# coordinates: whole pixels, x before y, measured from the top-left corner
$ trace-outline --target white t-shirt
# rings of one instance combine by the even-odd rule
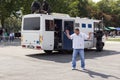
[[[10,35],[10,37],[14,37],[14,33],[10,33],[9,37]]]
[[[79,36],[78,34],[77,36],[75,33],[70,36],[70,37],[73,41],[73,49],[84,49],[84,40],[87,40],[88,37],[89,36],[84,33],[80,32]]]

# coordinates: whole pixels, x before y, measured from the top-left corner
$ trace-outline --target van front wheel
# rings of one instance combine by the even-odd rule
[[[50,50],[44,50],[45,53],[52,53],[52,51]]]
[[[100,52],[101,51],[103,50],[104,44],[103,42],[99,42],[101,43],[97,43],[96,46],[96,50]]]

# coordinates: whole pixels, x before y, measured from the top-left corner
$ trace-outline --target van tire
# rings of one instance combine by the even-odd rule
[[[52,50],[44,50],[44,52],[48,54],[48,53],[52,53]]]
[[[102,41],[101,43],[97,43],[96,46],[96,51],[101,52],[99,51],[103,51],[104,43]]]

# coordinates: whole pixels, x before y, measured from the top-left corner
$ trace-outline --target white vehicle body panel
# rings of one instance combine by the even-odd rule
[[[75,25],[77,23],[80,25],[78,26],[74,25],[74,29],[77,28],[79,28],[81,32],[82,32],[88,35],[90,33],[88,32],[93,32],[94,34],[94,22],[99,22],[99,20],[88,19],[78,18],[72,18],[68,16],[59,16],[53,15],[37,14],[28,14],[30,15],[26,15],[23,17],[22,24],[22,31],[21,29],[22,35],[22,40],[21,45],[33,45],[34,47],[39,46],[42,48],[40,49],[47,50],[54,50],[54,43],[55,45],[54,40],[55,36],[54,35],[54,31],[45,31],[45,20],[53,20],[54,22],[54,19],[61,19],[62,21],[62,33],[64,30],[64,21],[74,21]],[[25,18],[31,18],[34,17],[40,17],[40,30],[36,31],[32,30],[31,31],[27,31],[23,30],[24,17]],[[96,46],[96,39],[92,33],[91,37],[92,36],[90,40],[86,40],[85,43],[85,48],[92,48]],[[86,26],[84,29],[82,26],[84,23]],[[90,23],[91,27],[89,28],[88,26]],[[105,38],[103,38],[104,43],[105,42]]]

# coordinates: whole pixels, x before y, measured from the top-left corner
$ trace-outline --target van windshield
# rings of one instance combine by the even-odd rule
[[[24,30],[40,30],[40,17],[34,17],[30,18],[24,18],[23,29]]]

